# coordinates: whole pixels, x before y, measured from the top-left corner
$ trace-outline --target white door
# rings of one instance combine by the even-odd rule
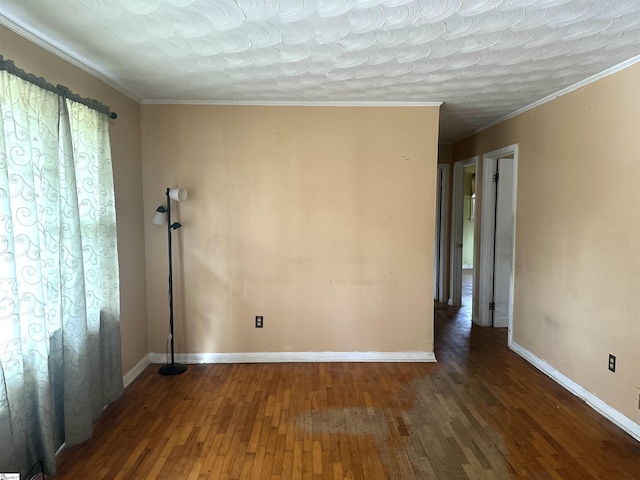
[[[510,345],[512,332],[513,312],[515,229],[518,148],[516,144],[483,155],[481,206],[480,244],[478,293],[479,301],[477,318],[474,315],[474,322],[482,326],[509,327],[508,341]]]
[[[497,200],[495,234],[494,283],[493,293],[494,313],[493,326],[498,327],[508,327],[511,314],[511,291],[513,270],[514,248],[515,203],[513,183],[515,180],[514,175],[515,171],[513,159],[498,159],[497,163],[499,176],[497,184]]]

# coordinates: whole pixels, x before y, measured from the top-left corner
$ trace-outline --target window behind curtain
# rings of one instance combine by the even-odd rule
[[[118,262],[114,190],[109,140],[109,120],[104,114],[27,81],[7,71],[0,71],[0,472],[19,471],[24,474],[35,463],[43,460],[46,473],[55,475],[55,452],[62,443],[72,445],[91,438],[93,424],[107,404],[118,398],[123,391],[120,346]]]

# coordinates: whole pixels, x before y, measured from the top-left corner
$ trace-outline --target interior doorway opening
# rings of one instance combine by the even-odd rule
[[[469,318],[471,318],[474,278],[474,250],[476,197],[475,192],[476,163],[464,166],[463,196],[464,194],[463,207],[462,246],[462,306],[465,310],[469,309]]]
[[[476,172],[478,156],[454,163],[452,202],[452,235],[450,249],[451,253],[450,272],[450,295],[448,301],[449,306],[463,307],[468,313],[467,317],[471,319],[473,307],[476,230]]]
[[[475,214],[475,181],[476,165],[472,164],[464,167],[464,179],[463,236],[462,241],[463,245],[462,250],[463,254],[462,263],[463,270],[472,270],[474,266],[474,236]]]
[[[434,300],[444,303],[447,301],[446,282],[446,276],[447,254],[446,248],[447,242],[449,207],[449,164],[438,164],[437,168],[436,187],[436,212],[434,250]]]

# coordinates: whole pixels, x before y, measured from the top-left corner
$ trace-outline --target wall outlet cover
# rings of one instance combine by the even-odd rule
[[[616,368],[616,358],[614,355],[610,354],[609,357],[608,369],[613,372],[615,372]]]
[[[263,316],[256,316],[255,319],[255,328],[263,328]]]

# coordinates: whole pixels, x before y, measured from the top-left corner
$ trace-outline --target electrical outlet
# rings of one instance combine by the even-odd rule
[[[255,328],[263,328],[263,316],[256,316],[255,319]]]
[[[615,372],[616,368],[616,358],[614,355],[610,354],[609,355],[608,369],[613,372]]]

